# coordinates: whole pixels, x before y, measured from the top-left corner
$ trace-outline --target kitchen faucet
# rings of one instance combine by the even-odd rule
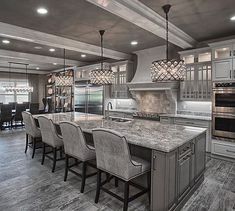
[[[112,103],[110,102],[108,102],[107,107],[107,113],[106,118],[109,118],[109,108],[112,109],[113,109]],[[109,105],[110,105],[110,106],[109,107]]]

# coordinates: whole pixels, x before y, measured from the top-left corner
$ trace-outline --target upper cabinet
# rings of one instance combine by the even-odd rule
[[[186,65],[186,74],[184,79],[185,80],[180,83],[180,99],[183,100],[190,100],[207,101],[211,100],[211,66],[212,68],[211,59],[211,50],[208,48],[201,48],[203,49],[198,49],[187,51],[180,52],[181,56],[181,58],[185,61]]]
[[[235,79],[235,40],[227,40],[229,41],[225,41],[213,43],[208,44],[212,47],[212,64],[213,68],[212,75],[212,80],[215,81],[234,81]]]
[[[114,73],[114,78],[113,82],[111,86],[111,98],[116,98],[123,99],[130,98],[129,87],[128,89],[127,82],[130,82],[133,77],[133,66],[132,62],[128,61],[121,61],[123,62],[119,62],[111,64],[111,68]]]

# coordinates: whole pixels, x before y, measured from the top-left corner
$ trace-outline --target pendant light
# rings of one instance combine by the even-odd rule
[[[91,84],[100,85],[107,85],[112,84],[112,83],[114,76],[114,75],[111,69],[107,68],[104,67],[103,60],[103,36],[105,32],[105,30],[100,30],[99,33],[100,33],[101,41],[101,67],[100,69],[96,69],[91,71],[90,76]]]
[[[27,69],[28,71],[28,66],[29,64],[20,63],[10,62],[9,63],[9,85],[4,87],[6,92],[10,92],[25,93],[33,92],[33,87],[29,86],[28,83],[28,74]],[[25,65],[25,73],[26,85],[24,86],[12,86],[10,85],[11,81],[10,82],[11,76],[11,64],[24,65]]]
[[[65,49],[63,49],[64,65],[64,69],[62,73],[60,72],[56,78],[56,85],[59,86],[72,86],[73,84],[73,78],[70,74],[66,74],[66,66],[65,62],[66,58]]]
[[[154,61],[152,62],[151,73],[151,78],[153,82],[163,81],[161,82],[168,81],[183,80],[186,71],[186,67],[183,60],[179,60],[173,59],[169,60],[169,49],[168,32],[169,34],[168,27],[168,14],[171,7],[171,5],[167,4],[168,5],[164,5],[162,8],[166,16],[166,59]]]

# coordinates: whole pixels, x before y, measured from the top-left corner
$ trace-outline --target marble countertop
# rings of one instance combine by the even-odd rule
[[[125,113],[132,114],[136,112],[138,110],[132,110],[118,109],[110,109],[109,112],[116,112]],[[107,110],[108,109],[104,110],[107,111]]]
[[[61,113],[38,115],[34,115],[35,119],[39,116],[45,116],[51,119],[55,124],[59,124],[62,121],[71,121],[79,124],[84,132],[91,133],[93,128],[105,128],[114,130],[124,135],[127,139],[128,143],[156,150],[165,152],[169,152],[177,148],[187,142],[207,131],[203,128],[185,126],[170,124],[162,124],[157,121],[150,121],[146,120],[134,119],[128,122],[117,122],[105,119],[100,115],[87,114],[76,112],[68,112],[66,113]]]
[[[201,120],[210,121],[213,119],[209,116],[206,116],[192,115],[176,114],[160,114],[160,117],[168,117],[181,118],[190,119]]]

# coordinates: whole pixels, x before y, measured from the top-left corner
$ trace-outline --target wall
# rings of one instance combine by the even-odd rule
[[[197,113],[201,113],[205,115],[210,115],[212,110],[212,102],[194,101],[179,101],[178,104],[178,113],[191,113],[189,112]]]

